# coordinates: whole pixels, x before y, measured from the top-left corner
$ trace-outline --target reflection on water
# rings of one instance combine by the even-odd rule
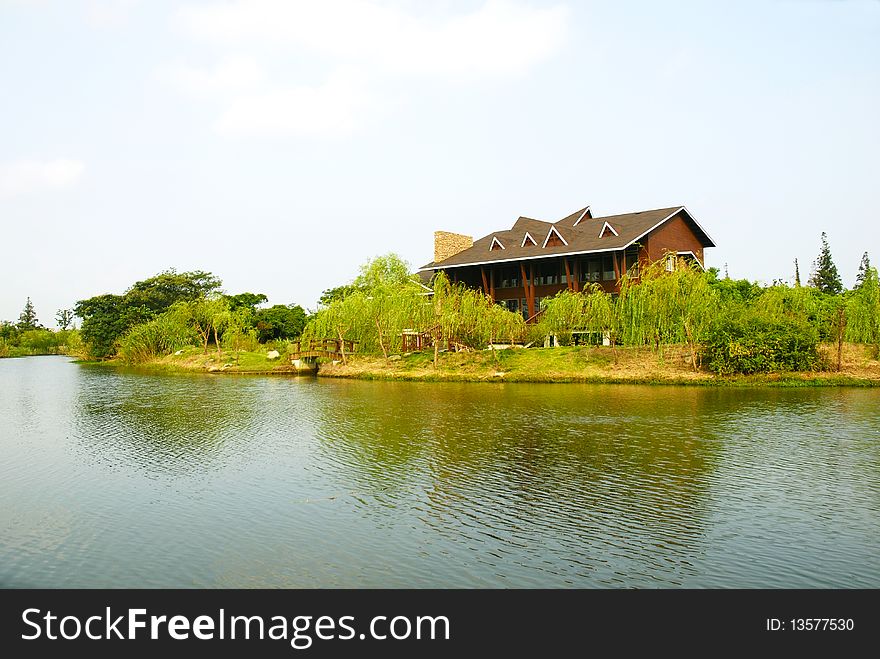
[[[880,528],[880,447],[877,391],[848,389],[732,389],[586,385],[442,384],[327,381],[313,379],[155,376],[75,365],[60,357],[0,361],[0,449],[5,457],[0,466],[0,585],[25,586],[537,587],[596,586],[878,587],[880,579],[876,542]]]

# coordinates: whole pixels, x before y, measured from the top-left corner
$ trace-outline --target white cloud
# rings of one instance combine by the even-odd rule
[[[180,91],[188,95],[199,96],[222,95],[232,93],[251,92],[267,85],[268,77],[265,71],[257,62],[255,58],[246,56],[232,56],[223,58],[211,71],[179,63],[163,67],[158,73],[159,78],[173,85]]]
[[[369,95],[361,85],[343,78],[335,78],[318,87],[306,87],[276,88],[260,93],[236,97],[217,120],[214,126],[219,133],[232,137],[341,137],[351,134],[360,124],[362,118],[372,105]]]
[[[416,77],[468,80],[523,74],[537,63],[555,54],[566,39],[568,15],[566,6],[534,8],[508,0],[490,0],[474,11],[428,18],[395,6],[356,0],[235,0],[231,2],[184,6],[174,16],[175,25],[188,36],[228,52],[213,68],[201,69],[177,63],[159,71],[159,76],[188,95],[214,97],[221,106],[214,128],[223,135],[239,137],[265,137],[340,136],[349,134],[362,125],[365,112],[390,102],[379,103],[380,89],[392,89],[388,82]],[[312,58],[330,71],[324,83],[304,85],[279,68],[277,62],[290,58]],[[276,79],[270,79],[255,53],[265,57],[271,53]]]
[[[94,27],[107,29],[123,27],[127,24],[135,7],[139,4],[141,0],[89,0],[86,6],[86,16],[89,23]]]
[[[76,183],[86,167],[82,161],[63,159],[56,159],[49,161],[43,161],[25,160],[7,164],[0,164],[0,199],[46,191],[71,187]]]
[[[198,39],[226,45],[261,44],[284,48],[303,47],[323,55],[390,73],[478,76],[521,73],[536,63],[554,54],[566,38],[568,15],[567,7],[532,8],[506,0],[491,0],[475,11],[438,20],[428,20],[389,6],[351,0],[238,0],[231,3],[182,7],[177,13],[176,22],[183,31]]]

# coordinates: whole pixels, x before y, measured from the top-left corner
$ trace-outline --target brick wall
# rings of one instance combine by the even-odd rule
[[[666,223],[653,232],[647,237],[648,249],[645,255],[650,261],[655,261],[663,257],[666,251],[676,252],[681,251],[692,251],[703,265],[703,246],[686,221],[679,215]]]

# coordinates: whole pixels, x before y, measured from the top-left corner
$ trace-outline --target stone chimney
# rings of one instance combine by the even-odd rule
[[[473,237],[466,235],[440,231],[435,231],[434,236],[434,262],[436,263],[444,260],[469,248],[473,245]]]

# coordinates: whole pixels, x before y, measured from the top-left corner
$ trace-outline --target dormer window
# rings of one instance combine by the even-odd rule
[[[611,235],[618,236],[618,232],[606,221],[603,226],[599,233],[599,238],[607,237]]]
[[[590,207],[588,205],[574,223],[573,226],[577,226],[583,220],[592,218]]]
[[[542,246],[543,248],[557,246],[567,246],[568,243],[556,228],[555,226],[551,226]]]
[[[526,232],[521,243],[521,247],[532,246],[537,246],[537,242],[531,235],[529,232]]]
[[[490,246],[489,251],[493,251],[499,249],[505,249],[504,245],[501,242],[497,237],[493,236]]]

